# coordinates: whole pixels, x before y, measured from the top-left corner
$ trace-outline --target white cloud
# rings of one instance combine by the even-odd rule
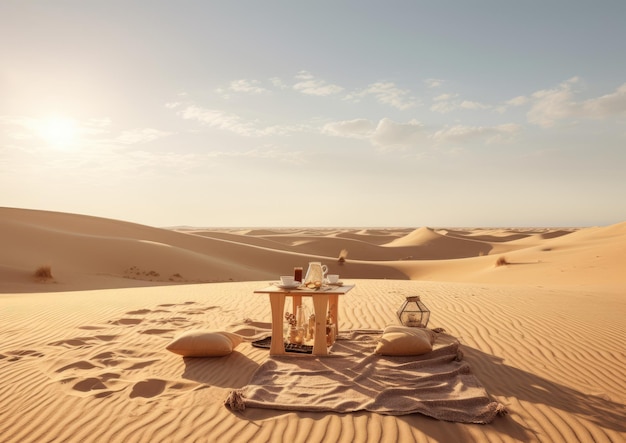
[[[385,104],[401,110],[405,110],[414,107],[417,103],[415,99],[409,95],[411,91],[399,89],[393,82],[379,82],[368,85],[367,89],[346,95],[346,99],[351,100],[359,99],[366,96],[370,95],[374,96],[379,103]]]
[[[478,102],[476,102],[464,100],[458,106],[459,108],[466,109],[489,109],[491,106]]]
[[[298,82],[293,85],[293,89],[307,95],[326,96],[336,94],[342,91],[344,89],[337,85],[327,83],[323,80],[315,79],[313,75],[306,71],[302,71],[295,76]]]
[[[425,79],[424,82],[429,88],[436,88],[441,86],[444,82],[444,80],[432,78],[428,78],[430,79]]]
[[[456,94],[452,94],[446,93],[447,94],[442,94],[437,96],[433,98],[433,101],[437,102],[444,101],[448,101],[456,97],[457,96]]]
[[[398,123],[388,118],[383,118],[377,123],[371,121],[366,119],[359,119],[335,122],[327,124],[323,127],[322,132],[326,135],[368,140],[375,146],[385,150],[410,148],[415,146],[426,140],[426,135],[423,125],[415,120],[412,120],[406,123]]]
[[[436,112],[442,113],[442,114],[450,112],[456,109],[456,107],[453,103],[445,101],[441,101],[434,104],[430,107],[430,110]]]
[[[123,144],[136,144],[149,142],[157,139],[171,135],[173,133],[150,128],[132,129],[134,130],[125,131],[118,137],[117,137],[116,141]]]
[[[355,119],[351,120],[329,123],[324,126],[322,130],[324,134],[349,138],[366,139],[372,136],[376,127],[374,123],[367,119]]]
[[[4,132],[10,137],[17,140],[22,140],[34,138],[36,137],[37,127],[41,124],[39,120],[34,118],[23,116],[8,116],[0,116],[0,125],[15,128]]]
[[[207,109],[192,105],[188,105],[185,109],[178,111],[178,115],[185,119],[194,120],[208,126],[232,132],[242,136],[253,137],[272,136],[270,135],[282,136],[297,132],[305,132],[311,129],[305,125],[277,125],[262,127],[259,126],[258,121],[246,121],[236,114],[219,110]]]
[[[618,115],[626,113],[626,83],[619,86],[614,93],[609,94],[593,99],[587,100],[581,104],[582,110],[585,115],[590,118],[600,118],[609,116]]]
[[[251,136],[256,134],[257,132],[253,125],[248,122],[243,121],[238,115],[217,110],[206,109],[195,106],[188,106],[178,113],[185,119],[195,120],[212,127],[230,131],[245,136]]]
[[[557,121],[572,117],[576,114],[576,105],[573,100],[572,86],[578,82],[578,78],[575,77],[560,84],[557,88],[546,90],[541,90],[532,94],[531,99],[532,104],[531,108],[527,114],[527,118],[530,123],[545,127],[553,127]]]
[[[101,135],[110,132],[108,128],[111,124],[111,119],[107,117],[102,118],[93,118],[86,121],[82,123],[78,126],[78,133],[90,136]]]
[[[530,101],[527,97],[523,96],[518,96],[511,99],[506,102],[506,105],[513,106],[521,106],[526,104]]]
[[[231,91],[240,92],[244,92],[248,93],[257,94],[268,92],[268,90],[258,85],[261,83],[257,80],[250,80],[243,79],[231,81],[229,88]]]
[[[529,103],[529,98],[524,96],[518,96],[508,100],[495,108],[497,112],[502,113],[506,112],[509,107],[520,107],[528,103]]]
[[[456,125],[436,131],[431,137],[438,142],[465,143],[484,139],[486,143],[505,142],[511,141],[522,128],[518,125],[510,123],[491,127],[477,126]]]
[[[455,94],[449,94],[445,93],[435,97],[433,99],[434,104],[430,107],[431,111],[442,113],[442,114],[454,111],[459,109],[480,110],[490,109],[491,106],[480,102],[464,100],[454,100],[459,95]]]
[[[374,134],[371,138],[373,144],[383,149],[404,149],[415,146],[422,143],[426,140],[424,126],[416,120],[412,120],[406,123],[397,123],[388,118],[384,118],[379,121]]]
[[[528,122],[547,128],[554,126],[560,121],[575,118],[598,119],[626,114],[626,84],[621,85],[615,92],[580,102],[575,101],[573,86],[580,81],[576,76],[551,89],[537,91],[531,95],[531,108],[527,114]]]
[[[309,126],[302,124],[298,124],[296,125],[278,125],[268,126],[257,130],[257,135],[262,136],[269,136],[274,135],[279,136],[283,136],[295,133],[296,132],[308,132],[312,130]]]
[[[434,142],[439,143],[468,143],[474,141],[482,141],[486,143],[493,143],[500,142],[505,143],[513,141],[522,128],[518,125],[510,123],[496,126],[475,126],[457,125],[446,127],[435,132],[429,132],[425,126],[416,120],[411,120],[405,123],[399,123],[387,118],[383,118],[377,123],[364,119],[333,122],[324,126],[323,131],[326,135],[367,140],[377,147],[384,150],[402,150],[410,148],[418,148]]]
[[[269,79],[271,80],[270,81],[274,87],[281,89],[287,89],[288,87],[282,79],[278,77],[273,77]]]

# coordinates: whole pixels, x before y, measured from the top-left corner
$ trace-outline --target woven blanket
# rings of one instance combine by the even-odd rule
[[[331,357],[311,357],[278,356],[269,358],[259,367],[246,387],[230,392],[224,404],[233,410],[242,411],[246,408],[262,408],[295,411],[329,411],[341,413],[367,411],[389,415],[401,415],[419,413],[441,420],[469,423],[489,423],[498,415],[507,412],[503,405],[491,399],[464,360],[457,340],[445,334],[439,334],[432,352],[419,356],[387,357],[374,354],[377,341],[382,331],[354,331],[347,335],[341,336],[333,346]]]

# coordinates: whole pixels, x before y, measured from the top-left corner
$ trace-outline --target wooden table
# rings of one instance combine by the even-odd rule
[[[325,286],[317,290],[307,289],[282,289],[275,285],[264,288],[253,292],[269,294],[272,317],[272,338],[270,350],[270,355],[286,355],[283,337],[284,312],[285,300],[287,296],[291,296],[293,301],[293,312],[295,316],[296,308],[301,305],[302,297],[307,296],[312,297],[315,316],[315,335],[312,354],[320,356],[328,355],[328,349],[326,341],[326,318],[329,311],[334,320],[337,334],[338,334],[338,302],[339,296],[348,293],[355,285]]]

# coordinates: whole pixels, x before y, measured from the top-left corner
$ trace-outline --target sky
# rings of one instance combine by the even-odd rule
[[[5,0],[0,3],[0,206],[78,213],[158,226],[233,227],[534,227],[604,226],[626,221],[626,3],[622,1],[373,1],[369,0],[319,1]]]

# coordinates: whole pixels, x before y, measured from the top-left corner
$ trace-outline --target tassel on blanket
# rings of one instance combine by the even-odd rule
[[[497,405],[496,410],[497,415],[502,416],[507,415],[509,411],[508,410],[504,404],[498,403],[498,407]]]
[[[245,404],[243,398],[243,396],[240,391],[236,390],[232,390],[229,394],[227,398],[225,399],[224,404],[229,408],[234,411],[245,411]]]
[[[457,354],[454,360],[459,362],[463,360],[464,356],[463,350],[459,349],[457,350]]]

